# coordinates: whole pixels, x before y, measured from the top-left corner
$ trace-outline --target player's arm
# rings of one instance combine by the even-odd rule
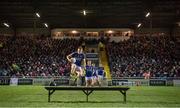
[[[84,75],[86,72],[86,59],[84,57],[83,62],[83,68],[84,66],[83,71]]]
[[[98,69],[96,69],[96,76],[98,76]]]
[[[103,76],[105,79],[106,75],[106,74],[104,70],[103,71]]]
[[[86,66],[86,58],[84,53],[82,59],[81,63],[82,63],[85,68]]]
[[[84,67],[86,67],[86,59],[84,57],[83,62]]]
[[[84,58],[86,58],[84,54],[83,59],[82,63],[83,62],[84,69],[83,73],[84,72],[85,75],[86,71],[86,59]]]
[[[72,55],[75,53],[72,53],[66,56],[66,57],[69,62],[71,62]]]

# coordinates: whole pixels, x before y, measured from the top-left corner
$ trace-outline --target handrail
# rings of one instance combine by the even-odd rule
[[[41,79],[45,78],[49,78],[47,79],[54,78],[68,79],[71,77],[67,76],[23,76],[25,77],[19,76],[21,77],[14,77],[16,78],[22,78],[26,79],[31,78],[43,78]],[[116,80],[129,79],[144,79],[144,77],[116,77],[118,78],[113,77],[112,80]],[[180,79],[180,77],[152,77],[149,79]],[[14,78],[10,76],[0,76],[0,80],[2,78]]]

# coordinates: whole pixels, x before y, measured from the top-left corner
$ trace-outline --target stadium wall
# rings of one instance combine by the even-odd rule
[[[155,35],[160,35],[158,34],[162,35],[162,34],[166,35],[170,35],[170,29],[168,28],[152,28],[152,32],[150,28],[140,28],[135,30],[134,29],[134,34],[139,35],[137,36],[142,35],[146,35],[150,33],[154,34]],[[73,28],[75,29],[52,29],[51,31],[47,28],[37,28],[35,32],[36,32],[36,35],[42,35],[46,36],[51,35],[55,32],[58,31],[77,30],[77,31],[79,30],[80,31],[84,29],[77,29]],[[17,36],[19,35],[30,36],[34,34],[34,32],[33,28],[18,28],[16,29],[17,35]],[[5,28],[0,28],[0,35],[7,36],[12,36],[16,33],[15,32],[12,28],[7,28],[3,27]],[[180,27],[177,27],[172,30],[172,36],[180,37]],[[98,29],[85,29],[86,30],[90,32],[95,31],[109,30],[111,29],[100,29],[96,28]],[[117,28],[112,30],[119,30],[124,31],[131,30],[133,29],[125,29]],[[116,40],[115,38],[114,40]]]
[[[109,42],[113,41],[117,42],[127,40],[131,37],[124,36],[120,36],[122,37],[111,37],[109,41],[111,41]],[[66,37],[64,36],[62,37],[52,37],[55,39],[62,39],[71,38],[76,39],[80,39],[80,37],[76,37],[70,36]],[[84,39],[100,39],[102,37],[93,37],[85,36]]]
[[[14,32],[12,29],[8,28],[0,28],[0,35],[3,36],[11,36],[15,33]]]
[[[86,28],[88,29],[84,28],[58,28],[50,30],[53,32],[51,33],[58,32],[63,32],[67,31],[65,32],[69,31],[73,31],[74,30],[82,32],[98,32],[111,30],[116,31],[120,31],[124,32],[129,31],[133,31],[133,29],[125,28],[88,28],[90,29]]]
[[[152,34],[157,36],[158,35],[165,35],[169,36],[170,34],[170,29],[168,28],[151,28],[153,29],[147,28],[139,28],[135,30],[135,34],[139,36],[143,35],[141,36],[145,35],[149,35]]]
[[[34,29],[32,28],[19,28],[17,29],[16,30],[16,36],[33,36],[34,32]],[[15,30],[14,30],[11,28],[0,28],[0,35],[3,36],[1,35],[6,36],[11,36],[15,35]],[[35,34],[39,36],[44,35],[44,36],[48,36],[49,34],[49,37],[51,33],[49,29],[45,28],[38,28],[35,30]]]
[[[54,37],[70,36],[72,35],[73,36],[91,36],[95,37],[102,36],[132,36],[134,34],[134,30],[133,29],[125,28],[55,28],[57,29],[52,29],[51,32],[51,36]],[[77,33],[73,33],[74,30]]]
[[[178,28],[174,28],[173,31],[173,36],[176,37],[180,37],[180,27],[176,27]]]
[[[119,86],[123,85],[130,86],[180,86],[180,78],[158,78],[144,79],[143,77],[141,78],[131,78],[127,77],[129,78],[121,78],[108,80],[104,80],[104,84],[107,84],[104,86]],[[0,85],[42,85],[40,86],[48,85],[53,81],[58,85],[64,85],[68,86],[70,83],[70,79],[67,77],[53,77],[55,78],[49,77],[43,77],[25,78],[16,78],[4,77],[0,77]]]
[[[21,28],[17,29],[17,35],[20,36],[25,36],[23,35],[27,36],[25,35],[29,36],[27,35],[31,36],[32,34],[32,37],[34,33],[34,29],[32,28]],[[50,30],[46,28],[38,28],[35,30],[35,34],[38,35],[42,35],[46,36],[50,35]]]

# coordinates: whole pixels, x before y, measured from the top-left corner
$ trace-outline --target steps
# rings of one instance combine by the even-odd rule
[[[110,69],[108,61],[108,57],[106,52],[105,47],[101,42],[98,47],[99,47],[99,54],[100,62],[103,66],[105,71],[107,80],[111,80],[111,76]]]

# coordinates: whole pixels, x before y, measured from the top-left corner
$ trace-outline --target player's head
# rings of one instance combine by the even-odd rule
[[[95,63],[92,63],[92,66],[95,66]]]
[[[91,60],[87,60],[87,65],[90,66],[91,66]]]
[[[80,48],[79,46],[77,52],[80,53],[84,52],[83,51],[83,49],[80,45]]]

